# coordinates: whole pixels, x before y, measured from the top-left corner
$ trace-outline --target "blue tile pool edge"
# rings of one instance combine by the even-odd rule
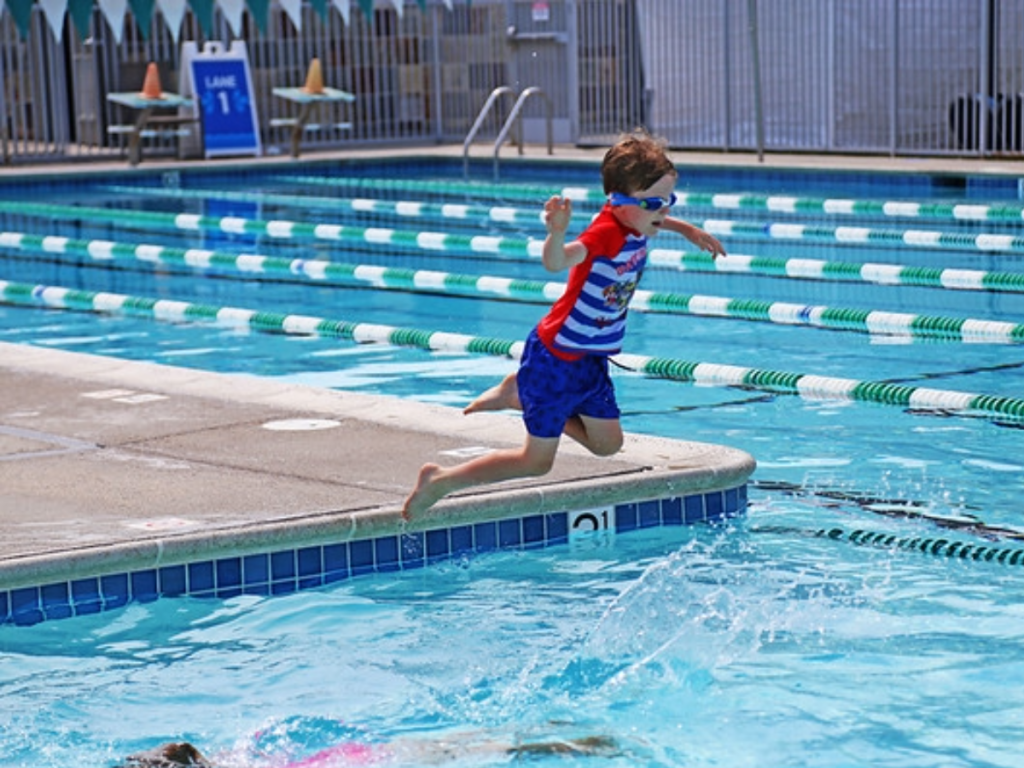
[[[602,511],[584,510],[539,513],[479,522],[461,522],[452,526],[271,550],[249,554],[225,555],[196,561],[0,590],[0,625],[30,626],[41,622],[114,610],[134,602],[143,603],[167,597],[229,598],[244,594],[271,596],[316,588],[363,575],[413,569],[455,558],[498,550],[539,548],[566,543],[572,538],[604,531],[623,534],[642,529],[717,522],[742,513],[747,505],[747,483],[730,488],[635,502],[620,503]]]

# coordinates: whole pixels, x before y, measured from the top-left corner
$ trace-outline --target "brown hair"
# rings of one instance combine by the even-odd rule
[[[128,756],[123,764],[116,768],[213,768],[211,763],[200,753],[198,749],[188,742],[166,743],[147,751]]]
[[[677,174],[676,168],[667,154],[667,144],[663,139],[655,138],[644,129],[638,128],[630,133],[622,136],[606,153],[602,162],[601,171],[605,195],[616,192],[628,195],[650,187],[667,174]]]

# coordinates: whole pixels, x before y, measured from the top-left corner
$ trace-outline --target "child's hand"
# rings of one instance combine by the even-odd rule
[[[554,234],[564,234],[568,228],[569,223],[572,213],[572,203],[570,199],[557,196],[553,196],[544,204],[544,219],[546,227],[549,233]]]
[[[713,258],[726,255],[725,249],[717,238],[703,230],[697,229],[690,239],[698,248],[711,254]]]
[[[674,232],[683,236],[694,245],[703,251],[710,253],[714,259],[727,255],[723,245],[716,237],[700,228],[681,219],[670,216],[665,218],[663,225],[667,230]]]

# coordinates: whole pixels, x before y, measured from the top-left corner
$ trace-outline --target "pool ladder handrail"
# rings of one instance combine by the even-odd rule
[[[493,153],[494,180],[499,179],[500,149],[514,125],[517,129],[516,140],[519,155],[523,155],[523,138],[522,121],[519,116],[525,102],[532,96],[539,95],[544,99],[546,107],[546,134],[548,155],[553,155],[553,105],[549,96],[539,86],[530,86],[522,91],[517,98],[495,141]],[[500,97],[506,94],[513,96],[515,92],[510,86],[500,86],[493,90],[480,111],[463,144],[463,174],[466,179],[469,175],[469,150],[473,140],[482,126],[485,119]]]

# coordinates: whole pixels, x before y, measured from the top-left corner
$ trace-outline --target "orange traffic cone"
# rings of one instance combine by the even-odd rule
[[[318,58],[313,58],[310,64],[305,85],[303,89],[306,92],[312,94],[322,94],[324,91],[324,84],[321,63]]]
[[[142,90],[140,94],[143,98],[152,99],[161,99],[163,93],[157,66],[155,62],[148,63],[148,65]]]

